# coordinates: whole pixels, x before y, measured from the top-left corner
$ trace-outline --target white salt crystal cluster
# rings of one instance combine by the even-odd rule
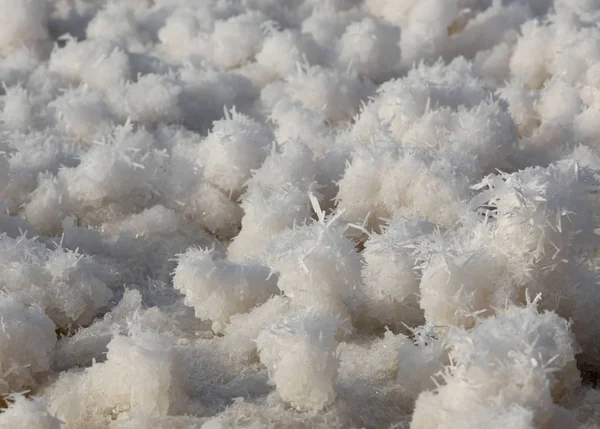
[[[272,276],[269,268],[257,263],[239,264],[220,259],[211,250],[191,249],[179,256],[173,279],[174,288],[184,293],[186,298],[186,304],[194,307],[196,316],[200,318],[213,321],[213,330],[218,331],[223,330],[222,326],[227,323],[232,315],[247,312],[257,305],[263,303],[272,295],[278,293],[277,282],[277,277]]]
[[[275,324],[261,332],[257,339],[261,362],[266,366],[269,372],[269,378],[274,382],[281,397],[293,406],[298,408],[317,411],[330,404],[335,400],[334,382],[336,376],[338,363],[335,353],[337,343],[335,339],[337,320],[333,318],[324,318],[309,311],[305,313],[292,313],[287,315]]]
[[[55,326],[50,318],[38,307],[27,307],[15,296],[3,294],[0,297],[0,363],[1,374],[0,379],[0,394],[5,395],[12,391],[18,392],[37,385],[36,377],[42,375],[50,369],[53,349],[56,343],[56,338],[54,332]]]

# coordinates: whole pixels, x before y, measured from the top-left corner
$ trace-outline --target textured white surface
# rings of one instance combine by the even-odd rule
[[[600,175],[600,2],[583,0],[0,0],[0,409],[0,429],[125,429],[404,428],[423,429],[600,427],[600,393],[580,380],[600,373],[599,205]]]

